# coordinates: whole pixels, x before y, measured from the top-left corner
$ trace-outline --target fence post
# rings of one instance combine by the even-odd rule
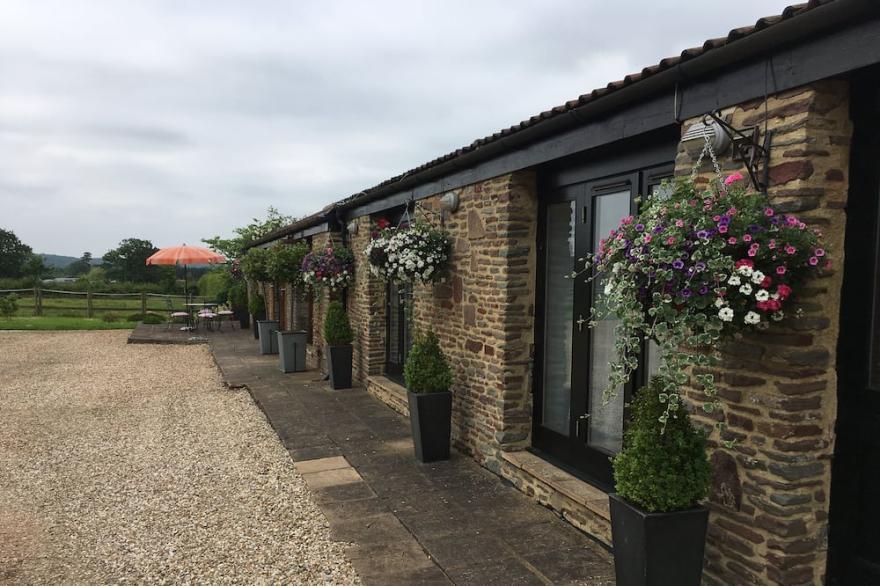
[[[34,316],[42,316],[42,293],[40,288],[34,286]]]
[[[142,292],[141,295],[141,313],[142,315],[146,315],[147,311],[147,296],[146,292]]]
[[[92,292],[88,290],[86,299],[87,303],[87,317],[92,319],[93,315],[93,303]]]

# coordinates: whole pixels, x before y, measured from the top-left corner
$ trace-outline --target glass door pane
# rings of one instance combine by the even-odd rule
[[[616,355],[614,344],[615,340],[615,330],[619,320],[612,316],[607,316],[599,321],[591,331],[590,343],[589,394],[589,428],[588,443],[591,447],[612,453],[619,451],[622,441],[625,396],[623,385],[616,389],[614,394],[606,404],[603,390],[607,388],[611,365]],[[598,250],[599,240],[607,236],[610,231],[618,226],[620,219],[630,214],[631,189],[627,189],[593,197],[593,222],[592,251]],[[603,299],[604,280],[598,279],[592,284],[592,306],[599,309]]]
[[[544,333],[545,347],[542,414],[541,425],[565,436],[569,436],[572,374],[572,347],[574,304],[574,280],[567,277],[575,267],[575,219],[576,201],[551,204],[547,205],[546,240],[545,329]]]

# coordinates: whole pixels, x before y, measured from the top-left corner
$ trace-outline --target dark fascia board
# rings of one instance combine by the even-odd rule
[[[546,163],[559,158],[674,124],[682,120],[848,72],[880,62],[880,22],[875,15],[876,5],[860,0],[841,0],[754,34],[744,41],[748,49],[734,43],[657,74],[547,122],[499,140],[371,193],[336,204],[342,218],[362,216],[511,172]],[[875,18],[861,21],[812,37],[812,30],[822,31],[869,12]],[[791,45],[789,39],[807,39]]]
[[[282,240],[299,240],[321,233],[331,231],[331,224],[327,221],[320,222],[318,218],[319,223],[310,226],[295,230],[289,230],[285,229],[269,235],[251,244],[248,248],[257,247],[264,248],[269,247]]]

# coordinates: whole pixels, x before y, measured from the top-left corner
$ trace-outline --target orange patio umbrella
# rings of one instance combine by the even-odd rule
[[[227,262],[227,258],[204,247],[182,244],[184,245],[163,248],[147,258],[146,265],[150,266],[155,265],[182,265],[185,270],[185,294],[188,295],[187,284],[187,266],[192,265],[219,264]]]

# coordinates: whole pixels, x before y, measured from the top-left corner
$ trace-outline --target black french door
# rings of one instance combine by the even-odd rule
[[[544,200],[539,248],[543,267],[539,289],[538,346],[533,446],[572,467],[600,486],[608,487],[612,484],[610,458],[620,450],[623,436],[625,409],[634,388],[639,388],[656,361],[655,348],[646,348],[644,357],[647,364],[633,381],[606,395],[611,363],[615,356],[615,331],[618,320],[612,316],[599,320],[593,328],[588,327],[590,308],[602,303],[603,281],[586,283],[584,277],[570,278],[571,273],[583,265],[579,259],[588,258],[623,217],[635,213],[637,195],[650,193],[671,175],[671,167],[665,166],[561,187],[542,195]]]
[[[841,299],[840,327],[837,361],[838,391],[838,414],[835,428],[836,440],[832,470],[828,573],[828,582],[835,585],[880,584],[880,170],[877,165],[880,154],[880,70],[873,68],[854,78],[851,92],[854,129],[850,168],[850,184],[847,208],[844,275]]]

